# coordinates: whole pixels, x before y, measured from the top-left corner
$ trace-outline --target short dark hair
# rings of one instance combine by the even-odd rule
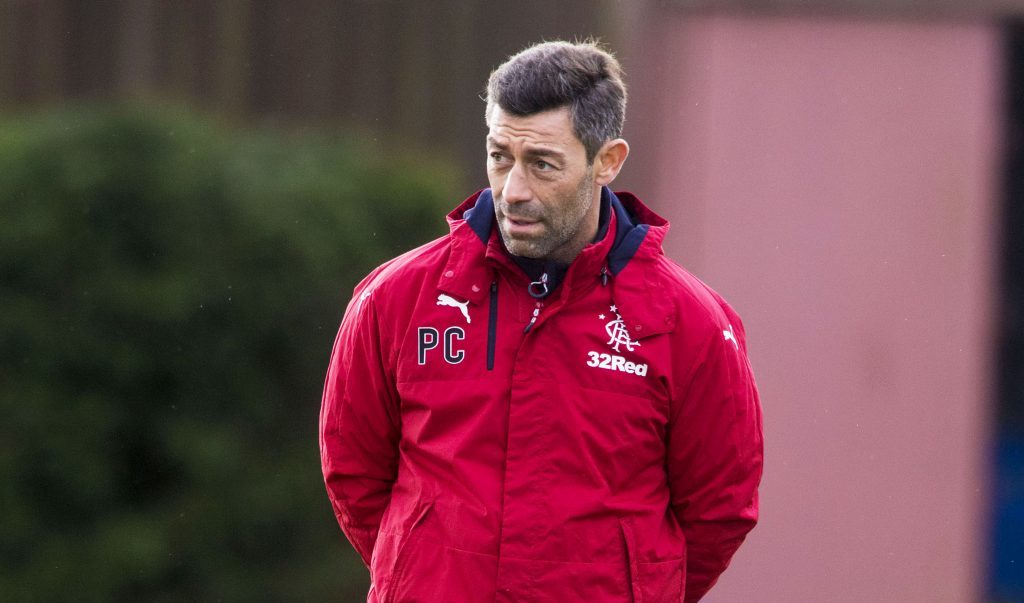
[[[559,41],[545,42],[531,46],[512,56],[490,74],[486,90],[487,116],[495,104],[512,115],[525,116],[565,106],[569,107],[574,133],[584,146],[588,163],[592,162],[601,146],[607,141],[621,136],[624,122],[627,95],[620,64],[613,55],[600,47],[595,40],[573,43]]]

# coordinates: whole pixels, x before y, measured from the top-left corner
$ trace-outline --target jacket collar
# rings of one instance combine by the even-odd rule
[[[638,339],[674,330],[675,304],[666,294],[655,261],[663,254],[661,245],[669,226],[668,222],[644,205],[637,197],[627,192],[614,193],[607,187],[602,187],[602,200],[608,200],[611,208],[608,230],[603,238],[587,246],[573,262],[556,295],[571,297],[600,284],[602,271],[606,270],[612,298],[631,335]],[[498,270],[510,270],[525,279],[502,245],[495,221],[491,189],[484,189],[473,194],[448,214],[451,254],[438,282],[438,290],[475,304],[483,300]]]

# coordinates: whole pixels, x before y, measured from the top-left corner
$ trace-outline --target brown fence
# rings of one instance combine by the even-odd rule
[[[506,3],[465,0],[400,1],[396,0],[219,0],[133,0],[111,1],[65,0],[0,0],[0,109],[7,110],[87,99],[110,100],[167,99],[198,105],[234,119],[251,120],[271,117],[299,123],[359,127],[386,143],[399,141],[437,151],[475,167],[482,133],[482,106],[478,98],[488,71],[509,54],[534,40],[596,35],[613,43],[621,41],[621,9],[612,0],[549,2],[534,0]]]

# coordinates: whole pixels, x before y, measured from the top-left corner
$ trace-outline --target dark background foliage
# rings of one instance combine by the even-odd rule
[[[320,134],[240,131],[182,112],[138,107],[97,110],[82,109],[8,119],[0,124],[0,440],[0,590],[5,600],[359,599],[366,596],[366,571],[337,528],[322,483],[316,437],[320,390],[333,337],[353,285],[378,262],[445,232],[444,212],[458,200],[451,191],[458,178],[445,166],[384,156],[364,146]]]

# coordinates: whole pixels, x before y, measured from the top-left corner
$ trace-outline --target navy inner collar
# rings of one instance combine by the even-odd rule
[[[632,215],[613,192],[606,186],[601,188],[601,213],[596,241],[603,239],[607,234],[610,221],[610,215],[613,210],[616,216],[616,227],[615,238],[607,259],[609,269],[612,275],[619,273],[628,264],[639,248],[644,239],[649,228],[648,224],[636,224]],[[495,224],[493,198],[491,189],[485,189],[480,193],[474,206],[464,212],[463,217],[481,241],[486,247]],[[532,280],[537,280],[545,269],[543,260],[529,260],[541,264],[540,271],[535,277],[530,274],[536,271],[536,267],[525,267],[518,261],[530,259],[510,255],[523,269]],[[546,267],[553,273],[557,271],[557,266]],[[549,272],[549,283],[554,276]],[[552,291],[554,287],[548,286]]]

